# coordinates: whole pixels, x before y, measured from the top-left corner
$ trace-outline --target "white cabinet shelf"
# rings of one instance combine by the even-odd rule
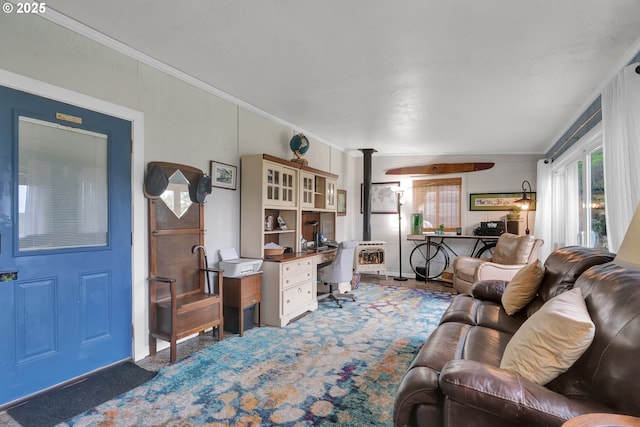
[[[309,242],[313,241],[313,227],[308,224],[314,220],[320,223],[319,231],[328,239],[336,240],[335,227],[336,219],[337,179],[336,175],[264,154],[242,156],[241,163],[241,257],[264,258],[264,244],[275,243],[281,246],[290,248],[295,252],[302,251],[300,236]],[[276,229],[278,216],[282,218],[287,226],[286,230]],[[271,230],[265,225],[266,221],[271,223]]]
[[[290,233],[294,233],[298,230],[294,230],[288,229],[287,230],[283,230],[267,231],[264,232],[265,235],[273,235]]]
[[[286,248],[291,248],[293,253],[267,259],[263,262],[262,303],[265,322],[270,325],[283,326],[302,313],[317,309],[316,254],[302,253],[301,236],[309,242],[313,242],[313,233],[316,229],[329,239],[336,240],[336,190],[338,176],[322,171],[264,154],[243,156],[241,160],[241,257],[252,258],[264,258],[264,244],[275,243]],[[277,229],[279,216],[286,224],[287,230]]]

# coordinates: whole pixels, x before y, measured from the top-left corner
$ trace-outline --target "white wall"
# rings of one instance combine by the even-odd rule
[[[148,354],[147,268],[148,264],[146,208],[142,185],[146,164],[151,161],[169,161],[197,167],[208,173],[210,160],[240,166],[240,155],[265,153],[290,159],[288,143],[295,130],[251,112],[200,87],[194,86],[142,62],[35,15],[0,15],[0,84],[129,119],[134,122],[133,168],[132,172],[134,221],[133,280],[134,357],[139,360]],[[212,263],[218,260],[217,249],[229,247],[239,247],[239,191],[214,188],[205,208],[205,241]],[[343,151],[311,139],[311,148],[307,155],[310,166],[339,174],[339,188],[348,184],[349,158]],[[340,237],[349,236],[351,221],[341,218],[338,232]]]
[[[484,171],[444,175],[448,177],[462,177],[463,193],[462,220],[463,234],[472,234],[474,228],[480,225],[481,221],[501,220],[508,212],[493,211],[489,212],[468,211],[470,193],[511,193],[521,191],[523,180],[528,180],[535,192],[536,172],[536,163],[540,156],[532,155],[510,155],[440,156],[384,156],[374,153],[372,157],[372,182],[400,182],[400,186],[408,190],[403,194],[404,203],[401,209],[402,215],[402,259],[403,275],[410,277],[414,276],[409,264],[410,251],[415,247],[414,242],[406,241],[406,235],[410,233],[411,214],[413,213],[412,189],[412,180],[443,177],[438,175],[424,175],[416,178],[406,175],[386,175],[385,170],[398,167],[425,165],[435,163],[460,162],[495,162],[495,167]],[[390,274],[398,275],[398,240],[398,217],[394,214],[371,214],[371,240],[381,240],[387,242],[387,268]],[[356,160],[355,193],[354,207],[357,212],[355,220],[355,234],[360,240],[362,237],[362,222],[363,216],[360,212],[360,185],[363,181],[363,157]],[[472,248],[473,240],[466,240],[452,245],[457,254],[466,256]],[[529,219],[530,234],[535,234],[535,213],[531,211]],[[521,215],[520,226],[520,233],[524,235],[525,223],[524,215]]]
[[[255,113],[200,87],[189,84],[153,67],[35,15],[0,15],[0,84],[44,95],[134,121],[133,183],[134,235],[133,276],[134,355],[137,360],[148,354],[147,335],[147,240],[146,203],[141,189],[146,164],[151,161],[169,161],[186,164],[208,171],[210,160],[240,166],[240,155],[264,153],[290,159],[288,141],[297,130]],[[399,180],[383,174],[386,168],[450,161],[496,161],[493,170],[462,175],[465,195],[471,192],[517,192],[524,178],[535,184],[535,156],[513,156],[460,158],[404,157],[382,157],[373,154],[373,182]],[[338,217],[337,240],[362,238],[362,216],[360,212],[360,184],[362,180],[362,157],[352,157],[337,149],[310,138],[311,148],[306,156],[312,167],[339,175],[338,188],[347,190],[347,217]],[[207,200],[205,225],[207,229],[205,240],[212,263],[218,260],[217,250],[226,247],[239,247],[239,191],[215,188]],[[391,271],[397,268],[397,218],[393,215],[372,215],[372,238],[389,242],[388,266]],[[502,213],[470,213],[465,206],[463,220],[467,232],[481,221],[498,218]],[[407,255],[414,244],[404,241],[403,246],[404,270],[408,273]],[[403,215],[408,219],[412,210],[410,204],[403,207]],[[410,186],[410,180],[403,178],[402,185]],[[406,226],[403,235],[408,233]]]

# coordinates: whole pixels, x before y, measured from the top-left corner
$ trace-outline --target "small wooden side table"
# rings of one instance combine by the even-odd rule
[[[239,334],[242,338],[244,329],[244,309],[255,304],[258,310],[259,327],[262,327],[262,271],[254,274],[238,277],[223,277],[223,303],[224,307],[236,308],[238,310],[239,324]]]
[[[608,426],[631,427],[640,427],[640,418],[625,415],[606,413],[591,413],[578,416],[570,419],[565,422],[561,427],[604,427]]]

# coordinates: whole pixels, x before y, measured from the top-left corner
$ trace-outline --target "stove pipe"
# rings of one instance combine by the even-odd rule
[[[370,196],[372,176],[371,170],[372,154],[377,151],[374,149],[360,149],[364,156],[363,171],[363,241],[371,241],[371,201]]]

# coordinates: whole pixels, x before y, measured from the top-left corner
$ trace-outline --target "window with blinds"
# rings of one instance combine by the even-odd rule
[[[108,242],[108,135],[72,128],[53,123],[21,116],[19,120],[19,218],[19,252],[86,247],[106,246]]]
[[[449,178],[447,179],[437,179],[419,180],[413,181],[413,190],[414,212],[423,214],[423,231],[433,231],[443,223],[446,231],[455,231],[456,228],[461,226],[461,200],[462,178]]]

